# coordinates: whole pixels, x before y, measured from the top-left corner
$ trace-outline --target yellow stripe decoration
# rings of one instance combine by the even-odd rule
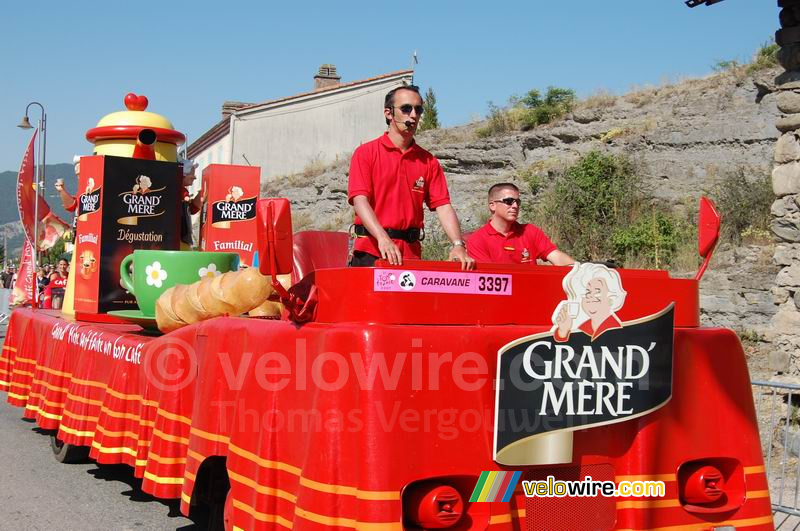
[[[58,371],[45,366],[39,366],[38,369],[44,372],[55,375],[55,376],[59,376],[67,378],[72,378],[72,373]]]
[[[50,390],[56,392],[64,393],[69,390],[65,387],[61,387],[53,385],[45,381],[34,378],[32,383],[37,386],[41,386],[45,387]]]
[[[79,415],[71,412],[67,410],[65,410],[63,415],[67,417],[72,418],[76,420],[92,422],[97,422],[98,417],[94,416],[89,416]]]
[[[111,454],[116,454],[123,453],[135,457],[137,456],[137,452],[131,448],[125,447],[106,447],[102,446],[98,441],[92,441],[92,447],[97,449],[100,453]]]
[[[180,443],[186,445],[189,443],[189,439],[177,436],[170,435],[163,432],[155,428],[153,430],[153,436],[157,436],[163,440]]]
[[[191,418],[175,414],[159,408],[157,410],[157,415],[161,416],[170,420],[178,421],[191,426],[192,422]]]
[[[263,467],[280,470],[290,473],[299,477],[301,474],[301,469],[281,462],[268,460],[260,457],[252,453],[230,443],[229,449],[232,453],[236,454]]]
[[[217,434],[210,433],[199,429],[195,427],[191,427],[190,433],[197,436],[210,441],[215,442],[220,442],[225,444],[229,444],[230,438],[226,436]]]
[[[293,525],[292,522],[278,515],[264,513],[257,511],[246,504],[235,499],[232,502],[234,508],[241,510],[251,515],[255,519],[264,522],[277,524],[288,529],[292,529]]]
[[[156,475],[149,472],[145,471],[144,478],[159,484],[163,484],[182,485],[184,481],[184,477],[160,477]]]
[[[399,522],[383,523],[378,523],[359,521],[350,518],[325,516],[302,509],[299,507],[295,507],[295,515],[313,522],[328,526],[338,526],[361,530],[372,531],[377,531],[402,530],[402,526]]]
[[[28,400],[28,396],[18,394],[10,392],[8,392],[7,395],[12,398],[14,398],[18,400],[22,400],[26,401]]]
[[[29,404],[26,405],[26,409],[33,411],[42,416],[50,419],[60,421],[62,417],[61,415],[57,415],[46,412],[35,406]]]
[[[81,431],[75,430],[69,427],[62,424],[60,427],[61,431],[80,437],[88,437],[93,438],[96,432],[92,431]]]
[[[197,452],[190,449],[187,453],[187,456],[201,463],[205,460],[205,456]]]
[[[71,400],[80,403],[97,406],[102,406],[103,404],[101,400],[94,400],[86,398],[81,397],[68,392],[67,395],[67,401]]]
[[[117,438],[129,438],[138,439],[138,434],[128,431],[112,431],[108,430],[99,424],[96,428],[96,431],[108,437]]]
[[[490,518],[489,525],[495,525],[499,524],[510,523],[513,519],[526,518],[526,509],[518,509],[512,511],[508,514],[498,515],[492,515]]]
[[[264,486],[251,479],[228,470],[228,475],[230,479],[250,488],[259,493],[284,499],[293,504],[297,502],[297,497],[291,493],[281,489]]]

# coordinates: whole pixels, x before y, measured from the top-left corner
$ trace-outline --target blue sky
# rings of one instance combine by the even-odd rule
[[[633,87],[707,74],[719,59],[745,60],[778,29],[778,8],[773,0],[727,0],[713,6],[690,9],[680,0],[534,0],[507,2],[437,1],[377,2],[373,1],[331,2],[123,2],[44,2],[7,2],[0,23],[0,170],[17,170],[29,135],[16,127],[28,102],[35,100],[45,105],[48,121],[47,163],[69,162],[74,154],[89,154],[92,148],[83,135],[105,114],[123,109],[122,99],[129,91],[149,97],[149,110],[166,115],[192,141],[218,121],[224,100],[261,101],[308,91],[320,63],[335,63],[344,81],[353,81],[409,67],[412,53],[417,50],[416,82],[424,88],[434,87],[441,119],[446,126],[465,123],[486,113],[487,102],[504,103],[510,95],[551,85],[574,88],[581,97],[602,89],[621,94]],[[30,118],[39,117],[38,107]]]

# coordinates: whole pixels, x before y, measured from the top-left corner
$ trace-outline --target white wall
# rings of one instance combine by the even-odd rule
[[[194,161],[198,164],[196,171],[196,180],[189,192],[193,193],[200,190],[203,170],[210,164],[230,164],[230,135],[228,134],[209,146],[194,157]]]
[[[267,104],[238,112],[232,125],[233,135],[233,150],[228,142],[230,134],[220,142],[225,142],[226,156],[231,153],[230,163],[246,165],[245,156],[251,165],[261,166],[262,182],[274,176],[300,172],[312,162],[330,163],[340,157],[348,157],[357,146],[382,134],[386,129],[383,113],[384,95],[393,88],[411,82],[411,74],[407,73],[369,82],[352,87],[344,87],[272,104]],[[201,157],[214,153],[215,146],[211,146]]]

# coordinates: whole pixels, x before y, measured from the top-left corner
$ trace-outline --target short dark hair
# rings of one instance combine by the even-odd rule
[[[494,193],[501,190],[506,189],[511,189],[519,193],[519,188],[512,183],[499,183],[494,185],[489,189],[488,193],[488,197],[491,198]]]
[[[384,104],[384,109],[392,109],[394,105],[395,94],[401,90],[408,90],[416,93],[422,99],[419,87],[415,85],[403,85],[393,89],[386,94]],[[386,119],[386,125],[389,125],[391,123],[389,119]]]

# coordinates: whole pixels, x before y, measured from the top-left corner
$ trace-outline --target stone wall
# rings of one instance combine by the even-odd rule
[[[775,147],[774,154],[775,167],[772,173],[773,190],[777,198],[772,207],[773,220],[772,230],[781,243],[776,248],[774,260],[781,268],[776,277],[773,291],[778,309],[772,323],[771,338],[775,351],[781,355],[775,362],[790,372],[800,372],[798,356],[800,349],[800,255],[800,78],[800,0],[780,0],[778,4],[782,9],[779,16],[781,28],[776,34],[776,42],[780,47],[777,59],[786,71],[776,78],[776,104],[782,114],[776,122],[777,129],[782,133]]]

